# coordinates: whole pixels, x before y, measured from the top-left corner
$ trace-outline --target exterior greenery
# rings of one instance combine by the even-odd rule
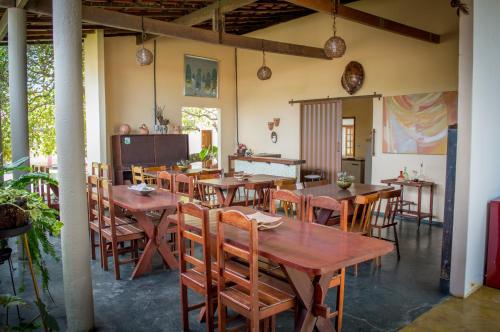
[[[28,107],[29,129],[29,142],[30,150],[33,155],[51,155],[55,154],[55,128],[54,109],[55,99],[54,90],[54,83],[53,48],[51,44],[39,44],[35,45],[28,45],[27,59],[28,65],[27,78],[28,76]],[[6,46],[0,46],[0,108],[2,139],[3,155],[5,160],[10,161],[11,157],[10,116],[10,111],[8,85],[8,54]]]

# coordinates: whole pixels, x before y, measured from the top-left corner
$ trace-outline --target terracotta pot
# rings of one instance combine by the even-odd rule
[[[0,229],[8,229],[13,228],[20,227],[28,223],[28,217],[24,211],[18,208],[13,205],[0,205]],[[27,203],[25,199],[19,199],[15,204],[23,208],[26,208],[26,203]]]
[[[122,124],[119,128],[119,131],[120,135],[126,135],[130,134],[131,130],[131,129],[130,125],[126,124]]]
[[[180,125],[176,125],[172,126],[172,134],[181,134],[182,129]]]
[[[143,135],[147,135],[149,134],[149,130],[147,126],[145,124],[141,124],[143,125],[139,128],[139,134]]]

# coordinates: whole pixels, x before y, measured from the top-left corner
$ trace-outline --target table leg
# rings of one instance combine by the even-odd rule
[[[131,279],[138,277],[147,272],[152,271],[152,261],[154,253],[158,248],[156,241],[156,234],[157,230],[153,223],[147,215],[143,212],[137,212],[133,214],[139,224],[144,230],[146,234],[147,238],[147,242],[143,252],[132,274]]]
[[[432,225],[433,213],[433,199],[434,185],[431,184],[430,187],[430,209],[429,213],[430,213],[429,221],[430,225]]]
[[[307,274],[286,266],[281,266],[288,278],[299,300],[298,318],[296,324],[295,331],[299,332],[312,331],[317,330],[321,332],[326,331],[336,331],[330,320],[325,317],[319,315],[320,312],[328,312],[328,306],[324,304],[324,301],[333,272],[325,274],[321,276],[312,278]]]
[[[317,215],[316,221],[318,224],[327,225],[329,220],[332,213],[332,211],[327,209],[320,209]]]
[[[169,219],[165,210],[162,214],[160,221],[157,227],[156,238],[156,243],[158,246],[158,250],[164,261],[172,270],[178,268],[178,262],[167,243],[167,239],[168,231],[171,225],[170,219]]]
[[[224,206],[225,206],[224,204],[226,199],[224,195],[224,193],[221,188],[215,187],[214,186],[214,190],[216,194],[218,202],[219,205]]]
[[[417,209],[417,213],[418,229],[420,228],[421,220],[421,208],[422,188],[420,185],[418,188],[418,192]]]
[[[216,188],[216,191],[219,202],[222,202],[222,204],[224,207],[228,207],[232,205],[236,192],[237,188],[228,188],[225,198],[221,188]]]

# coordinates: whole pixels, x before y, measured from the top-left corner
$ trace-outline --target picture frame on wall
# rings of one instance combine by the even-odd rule
[[[198,56],[190,55],[184,55],[184,96],[204,97],[211,98],[218,98],[219,82],[219,61],[215,59],[211,59]]]

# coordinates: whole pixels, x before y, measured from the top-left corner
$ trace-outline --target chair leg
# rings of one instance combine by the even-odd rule
[[[112,241],[112,253],[114,266],[115,278],[116,280],[120,280],[120,267],[118,251],[118,244],[116,241]]]
[[[219,296],[218,311],[218,331],[221,332],[226,332],[226,323],[227,317],[226,306],[220,301],[220,297]]]
[[[396,224],[393,225],[394,232],[395,242],[397,253],[397,258],[399,262],[400,259],[400,255],[399,242],[396,228]]]
[[[205,303],[206,309],[205,314],[206,320],[206,324],[205,324],[207,332],[211,332],[214,331],[214,315],[213,306],[212,295],[210,291],[208,291],[206,296],[205,297]]]
[[[92,260],[96,260],[96,249],[95,232],[91,229],[89,229],[90,236],[91,248],[91,256]]]
[[[100,247],[101,253],[102,266],[104,270],[104,271],[108,271],[108,258],[107,243],[106,239],[103,237],[101,237],[101,249]]]
[[[187,288],[186,286],[182,284],[182,280],[181,283],[181,306],[182,322],[183,330],[185,331],[189,331],[189,326],[188,307],[188,299]]]

